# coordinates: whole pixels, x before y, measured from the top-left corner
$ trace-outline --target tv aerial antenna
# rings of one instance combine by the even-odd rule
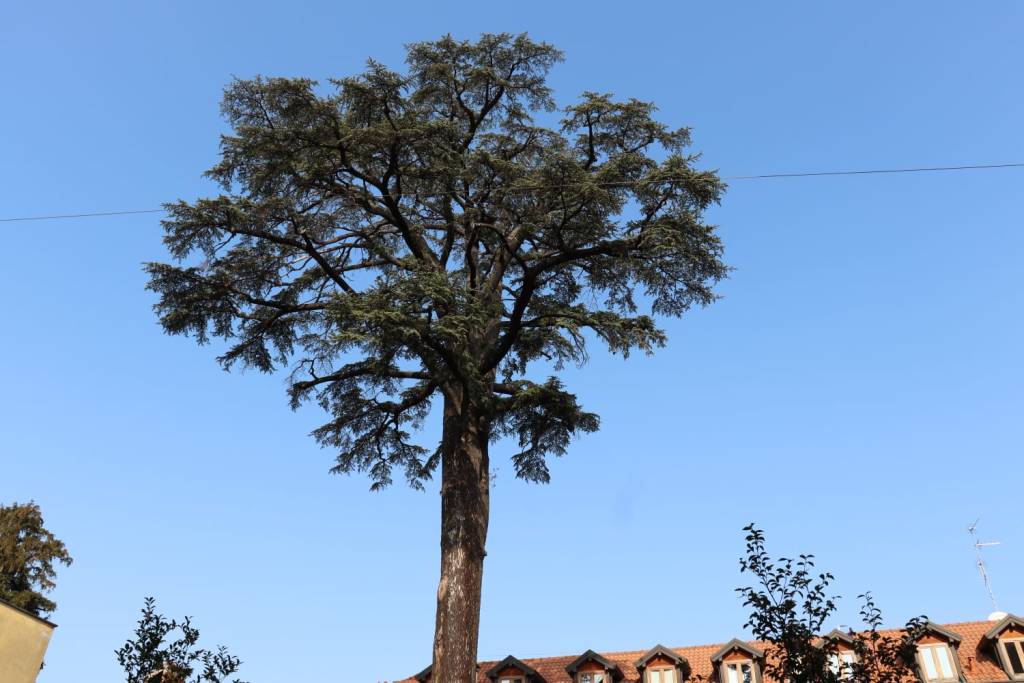
[[[984,542],[979,540],[977,533],[977,528],[980,517],[966,528],[971,537],[977,560],[977,566],[992,605],[994,612],[999,612],[998,607],[991,584],[990,578],[987,572],[982,553],[983,548],[1000,545],[1001,541],[990,541]]]

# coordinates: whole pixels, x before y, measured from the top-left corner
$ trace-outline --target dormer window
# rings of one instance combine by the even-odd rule
[[[923,677],[926,683],[952,683],[959,680],[952,652],[948,644],[944,643],[933,643],[918,645],[918,658]]]
[[[485,676],[493,683],[532,683],[540,678],[538,673],[530,666],[514,657],[510,655],[503,660],[499,662],[489,670],[485,672]]]
[[[719,683],[761,683],[760,664],[764,657],[764,653],[758,649],[738,639],[734,639],[717,651],[712,657],[712,662],[718,669]]]
[[[622,672],[616,663],[600,655],[592,650],[588,650],[565,668],[574,683],[615,683],[623,678]]]
[[[956,649],[963,639],[959,634],[928,621],[924,626],[924,632],[917,644],[917,662],[919,674],[923,683],[958,683],[963,679],[957,659]]]
[[[1004,639],[1000,640],[1000,644],[1005,654],[1008,671],[1007,673],[1013,678],[1017,680],[1024,680],[1024,638],[1015,638],[1013,639]]]
[[[988,642],[1007,677],[1016,681],[1024,681],[1024,618],[1006,614],[984,636],[984,640]]]
[[[639,680],[643,683],[681,683],[688,678],[690,670],[688,661],[677,652],[662,645],[657,645],[643,654],[633,665],[641,675]]]

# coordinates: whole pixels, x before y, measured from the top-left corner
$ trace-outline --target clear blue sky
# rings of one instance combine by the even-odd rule
[[[1002,608],[1024,613],[1022,492],[1024,170],[735,182],[715,212],[734,272],[716,306],[668,323],[671,345],[654,357],[623,361],[601,355],[565,380],[604,419],[602,432],[578,441],[541,488],[511,478],[507,445],[499,443],[479,656],[533,656],[721,641],[740,634],[745,615],[735,595],[743,524],[756,519],[778,553],[815,552],[847,597],[835,623],[854,623],[856,593],[872,589],[893,625],[922,612],[943,621],[983,618],[990,611],[964,527],[980,515],[983,535],[1004,542],[986,555]],[[216,160],[220,89],[234,75],[343,76],[357,71],[368,56],[398,67],[406,41],[524,30],[567,51],[551,80],[563,104],[585,89],[657,101],[666,122],[691,126],[705,165],[726,174],[1024,161],[1023,4],[1014,1],[864,3],[423,3],[107,2],[7,3],[0,12],[0,217],[152,207],[214,191],[199,175]],[[411,674],[429,663],[438,562],[437,490],[369,493],[366,479],[329,476],[331,456],[306,437],[320,415],[287,410],[282,377],[223,373],[213,361],[216,349],[162,336],[139,264],[164,257],[157,215],[0,225],[0,385],[0,502],[36,500],[77,561],[60,575],[56,632],[40,682],[120,680],[112,651],[130,634],[144,595],[154,595],[168,615],[194,614],[207,642],[230,644],[250,681],[377,681]]]

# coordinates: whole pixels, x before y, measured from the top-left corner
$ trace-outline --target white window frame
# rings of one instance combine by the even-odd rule
[[[1024,638],[1014,637],[1012,638],[1000,639],[999,643],[1003,651],[1006,673],[1013,680],[1024,680],[1024,673],[1018,673],[1013,670],[1008,651],[1012,647],[1016,652],[1022,665],[1024,665]]]
[[[657,666],[646,670],[644,678],[647,683],[681,683],[677,667],[672,666]],[[670,672],[672,677],[671,681],[666,681],[664,672]]]
[[[748,666],[750,670],[750,683],[759,683],[758,670],[755,663],[752,659],[736,659],[723,661],[721,667],[721,683],[744,683],[742,669],[743,666]],[[729,677],[729,666],[736,666],[737,678],[735,682]]]
[[[577,674],[576,679],[577,683],[610,683],[608,675],[606,671],[590,671],[586,672],[581,672]],[[599,681],[594,678],[596,676],[602,676]]]
[[[853,674],[853,667],[856,662],[856,656],[853,650],[847,650],[836,650],[829,654],[828,661],[829,670],[838,678],[844,680],[852,678]]]
[[[516,676],[503,676],[498,679],[500,683],[525,683],[524,678],[518,675]]]
[[[952,648],[946,643],[918,644],[918,661],[922,679],[927,683],[957,683],[960,679],[956,657]],[[950,671],[949,676],[942,671],[942,659],[938,653],[944,652]],[[935,677],[930,675],[929,671],[934,671]]]

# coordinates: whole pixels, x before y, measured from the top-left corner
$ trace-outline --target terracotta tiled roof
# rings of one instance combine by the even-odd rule
[[[1009,681],[1008,677],[994,657],[990,646],[984,638],[985,633],[993,626],[993,622],[976,621],[945,624],[940,626],[962,637],[958,652],[962,670],[967,683],[991,683]],[[547,683],[573,683],[564,669],[578,658],[580,653],[570,655],[539,658],[526,658],[521,661],[536,670]],[[712,656],[722,647],[723,643],[672,648],[674,652],[688,660],[693,675],[709,677],[713,672]],[[634,664],[650,648],[649,644],[647,648],[618,652],[598,653],[605,658],[618,665],[624,675],[622,683],[639,683],[639,675]],[[480,662],[477,683],[491,683],[484,673],[495,665],[496,661]],[[744,641],[755,647],[764,649],[766,644],[753,641]],[[417,683],[414,677],[398,683]]]

